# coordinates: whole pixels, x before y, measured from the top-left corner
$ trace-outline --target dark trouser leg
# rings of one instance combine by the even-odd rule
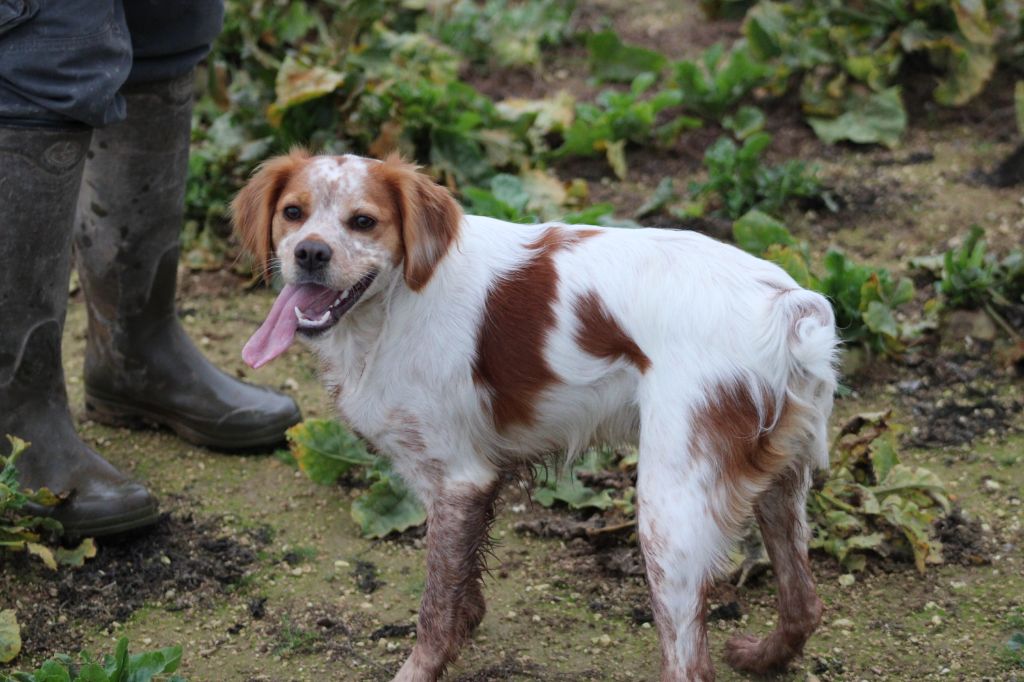
[[[108,423],[156,423],[170,427],[190,442],[222,449],[267,448],[282,442],[285,430],[301,418],[295,402],[285,396],[240,382],[217,369],[196,349],[177,319],[174,302],[188,160],[193,78],[188,73],[175,79],[127,86],[122,91],[129,109],[126,121],[95,131],[82,185],[75,234],[79,272],[89,306],[89,328],[85,375],[87,409],[93,418]]]
[[[55,509],[36,511],[53,515],[74,535],[106,535],[150,524],[157,519],[157,505],[145,488],[124,476],[78,439],[68,408],[61,359],[61,339],[67,301],[71,254],[71,234],[77,193],[91,133],[88,128],[5,127],[0,120],[0,321],[0,438],[9,433],[31,442],[31,447],[18,462],[19,482],[32,490],[45,486],[66,500]],[[9,444],[2,438],[0,449],[6,452]]]

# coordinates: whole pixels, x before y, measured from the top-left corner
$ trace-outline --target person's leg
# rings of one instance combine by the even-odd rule
[[[119,3],[109,0],[7,0],[0,15],[0,321],[0,452],[9,452],[8,433],[32,443],[17,464],[20,485],[32,489],[47,487],[63,500],[56,508],[32,510],[54,516],[71,536],[102,536],[152,524],[158,517],[156,503],[143,486],[128,479],[79,439],[68,408],[61,359],[61,340],[68,295],[73,220],[83,166],[92,133],[90,126],[116,120],[123,115],[124,105],[117,93],[129,73],[130,47]]]
[[[226,450],[266,448],[283,441],[285,430],[302,418],[292,398],[243,383],[218,370],[196,349],[177,319],[174,300],[188,166],[194,65],[204,56],[220,25],[222,8],[219,1],[168,3],[145,0],[125,5],[137,60],[128,84],[121,90],[127,104],[127,117],[123,122],[95,131],[80,196],[75,235],[79,273],[88,300],[89,328],[85,375],[87,413],[98,421],[131,425],[155,423],[170,427],[190,442]]]

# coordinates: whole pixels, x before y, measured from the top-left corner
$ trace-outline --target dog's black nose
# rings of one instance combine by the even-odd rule
[[[304,270],[310,272],[314,272],[325,268],[329,262],[332,256],[332,249],[325,243],[318,240],[303,240],[296,247],[294,253],[297,265]]]

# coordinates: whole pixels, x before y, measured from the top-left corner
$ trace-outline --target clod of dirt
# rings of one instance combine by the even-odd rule
[[[369,638],[374,641],[384,638],[400,638],[407,637],[416,631],[416,625],[412,623],[406,623],[404,624],[391,624],[383,626],[375,630],[370,634]]]
[[[995,187],[1003,188],[1015,186],[1024,183],[1024,144],[1022,144],[1000,163],[994,171],[985,178],[988,184]]]
[[[977,519],[970,520],[965,517],[960,509],[954,509],[950,514],[937,520],[934,525],[937,537],[942,542],[943,552],[943,557],[946,563],[968,566],[986,565],[990,563],[990,553],[987,538],[982,529],[981,524]]]
[[[378,571],[376,566],[371,562],[361,560],[357,560],[353,569],[352,574],[355,578],[358,589],[365,594],[370,594],[385,584],[377,578]]]
[[[708,612],[707,621],[712,622],[722,620],[728,621],[739,620],[742,618],[742,610],[738,602],[732,601],[718,606]]]
[[[34,563],[16,558],[13,570],[0,573],[0,594],[5,607],[16,600],[26,606],[16,607],[23,626],[24,652],[29,655],[39,652],[69,651],[78,648],[82,638],[78,623],[91,630],[127,620],[137,608],[161,602],[167,610],[185,610],[205,601],[238,581],[256,560],[255,552],[237,541],[234,535],[225,535],[218,520],[196,520],[190,515],[179,516],[165,513],[154,528],[120,544],[100,544],[98,555],[79,569],[46,573]],[[17,578],[30,573],[34,579],[27,581]],[[250,545],[258,545],[250,535]]]
[[[249,615],[254,619],[257,620],[264,618],[266,614],[265,605],[267,601],[267,597],[258,597],[250,600],[248,604]]]

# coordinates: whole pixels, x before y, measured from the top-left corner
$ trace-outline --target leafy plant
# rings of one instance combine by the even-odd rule
[[[773,137],[765,132],[755,132],[747,137],[739,147],[730,137],[721,137],[705,151],[704,163],[708,173],[708,181],[701,183],[691,183],[690,193],[700,201],[715,197],[722,213],[734,219],[753,209],[773,213],[778,211],[792,198],[807,198],[821,195],[823,190],[815,170],[802,161],[790,160],[778,165],[770,166],[762,163],[762,157]]]
[[[113,655],[106,654],[101,662],[84,651],[75,658],[60,654],[48,660],[33,672],[0,673],[0,682],[186,682],[184,677],[174,674],[180,665],[182,650],[179,645],[145,653],[129,655],[127,638],[119,638]]]
[[[59,534],[64,530],[59,522],[51,518],[32,515],[26,512],[25,507],[30,504],[48,507],[57,505],[61,500],[46,488],[30,491],[22,489],[17,480],[16,462],[29,449],[29,444],[21,439],[8,435],[12,453],[6,457],[0,456],[0,545],[0,550],[11,552],[24,552],[37,557],[51,570],[56,570],[58,565],[81,566],[85,560],[96,555],[96,546],[91,538],[83,539],[76,548],[50,547],[42,543],[44,532]]]
[[[898,89],[893,88],[910,57],[922,57],[938,76],[933,98],[942,105],[959,107],[974,98],[990,80],[999,60],[1018,60],[1021,25],[1014,0],[921,0],[917,2],[868,2],[853,6],[841,0],[804,0],[786,3],[761,1],[749,11],[743,29],[754,56],[781,66],[780,81],[794,75],[801,80],[800,91],[804,109],[817,133],[826,141],[846,140],[893,145],[906,126],[906,116]]]
[[[663,69],[667,60],[662,54],[642,47],[623,44],[615,32],[609,30],[589,35],[587,45],[592,76],[601,81],[611,81],[629,83],[642,74],[658,75]]]
[[[501,66],[536,65],[541,61],[541,47],[559,44],[567,37],[569,30],[569,19],[575,3],[558,0],[536,0],[529,2],[517,2],[509,0],[486,0],[482,3],[466,0],[457,0],[452,3],[442,3],[433,11],[424,15],[420,22],[420,28],[428,31],[472,61],[482,63],[494,61]]]
[[[944,485],[935,473],[923,468],[908,467],[900,462],[894,434],[888,423],[889,412],[856,415],[844,426],[834,448],[834,459],[829,477],[820,490],[812,491],[808,505],[815,533],[811,546],[835,557],[849,571],[862,571],[866,563],[865,552],[872,552],[885,556],[912,558],[918,570],[923,573],[927,564],[942,563],[942,545],[933,530],[934,522],[949,512],[951,507]]]
[[[606,90],[599,94],[595,103],[577,103],[574,122],[565,130],[563,144],[551,154],[556,158],[570,155],[584,157],[604,154],[609,164],[619,178],[625,178],[628,172],[625,149],[627,143],[647,143],[656,138],[666,142],[675,139],[683,130],[700,126],[699,120],[684,116],[678,116],[660,125],[657,118],[662,112],[681,103],[682,96],[679,90],[662,90],[648,97],[644,96],[657,80],[652,73],[642,73],[634,78],[628,91]]]
[[[896,309],[914,299],[914,286],[909,278],[895,276],[887,269],[857,264],[839,251],[829,250],[823,261],[825,275],[820,279],[819,290],[831,300],[836,313],[837,325],[846,339],[863,343],[873,350],[885,352],[898,352],[903,350],[906,330],[896,317]]]
[[[986,243],[983,238],[984,232],[980,227],[974,226],[961,247],[952,249],[944,254],[942,278],[937,284],[937,288],[952,307],[978,307],[991,298],[991,290],[995,282],[995,264],[986,259]]]
[[[378,538],[423,524],[426,518],[425,510],[414,494],[391,468],[387,460],[370,453],[362,442],[335,420],[308,419],[286,431],[291,450],[284,459],[294,463],[315,482],[324,485],[332,485],[345,476],[353,476],[370,487],[353,501],[350,512],[365,537]]]
[[[783,223],[760,211],[752,210],[733,223],[733,237],[741,248],[777,263],[801,285],[819,291],[830,299],[836,316],[837,327],[846,341],[861,343],[876,351],[894,353],[903,350],[906,338],[914,331],[897,319],[896,310],[913,299],[915,287],[909,278],[895,276],[886,269],[857,264],[839,251],[829,250],[822,263],[823,276],[815,275],[807,246],[798,243]]]
[[[703,52],[700,58],[695,60],[680,60],[672,64],[671,85],[679,89],[683,108],[707,120],[718,121],[752,90],[756,87],[767,82],[774,71],[771,66],[754,58],[747,47],[741,44],[734,46],[727,51],[721,43],[717,43]]]

